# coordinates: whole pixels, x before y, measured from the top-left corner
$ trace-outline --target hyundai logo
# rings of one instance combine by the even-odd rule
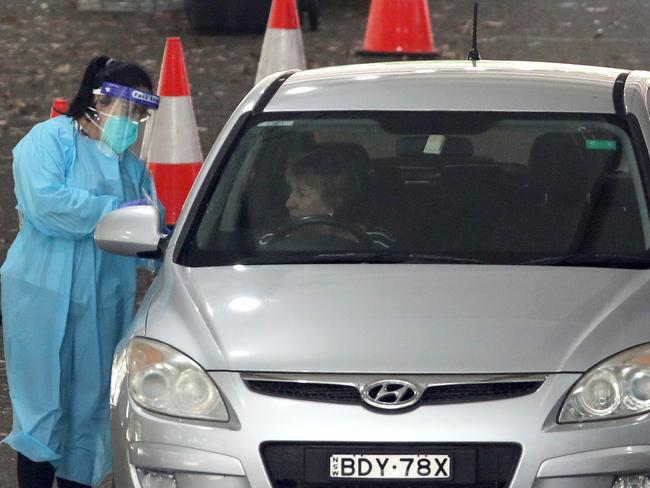
[[[413,405],[418,401],[421,394],[418,388],[414,385],[408,382],[400,380],[379,380],[364,386],[361,390],[361,394],[364,401],[371,406],[383,409],[396,409],[405,408]]]

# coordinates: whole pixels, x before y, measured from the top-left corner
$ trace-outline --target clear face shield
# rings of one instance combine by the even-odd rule
[[[95,107],[89,107],[87,117],[100,128],[101,133],[100,142],[100,147],[105,154],[110,155],[121,154],[137,140],[139,126],[149,118],[153,110],[157,110],[160,98],[152,93],[104,81],[100,88],[93,90],[96,100]]]

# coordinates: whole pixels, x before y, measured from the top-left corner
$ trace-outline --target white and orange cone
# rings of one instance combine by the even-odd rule
[[[146,161],[155,181],[158,197],[166,208],[166,223],[171,225],[175,224],[191,187],[201,168],[203,160],[190,92],[180,38],[167,38],[163,58],[158,87],[158,94],[161,98],[159,107],[150,127],[145,130],[145,139],[142,144],[147,154]]]
[[[266,76],[272,73],[289,69],[305,69],[306,65],[300,22],[295,0],[273,0],[264,38],[255,83],[259,81]]]
[[[363,47],[359,54],[380,55],[399,55],[423,57],[433,57],[439,54],[435,46],[427,0],[372,0],[365,34]]]

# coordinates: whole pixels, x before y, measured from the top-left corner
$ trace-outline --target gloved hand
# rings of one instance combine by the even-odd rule
[[[131,206],[148,205],[149,203],[144,199],[136,199],[138,200],[133,200],[124,202],[120,204],[119,204],[118,208],[131,207]]]

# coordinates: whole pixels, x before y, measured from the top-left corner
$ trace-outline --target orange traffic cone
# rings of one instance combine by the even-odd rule
[[[200,170],[203,160],[186,71],[182,47],[180,38],[167,38],[163,58],[158,87],[158,94],[161,98],[159,108],[146,137],[147,155],[147,165],[153,176],[157,190],[157,194],[166,209],[166,223],[172,225],[176,223],[183,204],[196,177]]]
[[[63,98],[55,98],[53,102],[51,107],[50,118],[53,118],[63,114],[68,111],[68,103],[67,99]]]
[[[255,81],[256,83],[266,76],[272,73],[289,69],[305,69],[306,65],[299,17],[296,5],[296,0],[273,0],[271,7],[263,43]]]
[[[372,0],[365,34],[363,47],[359,54],[380,55],[412,55],[420,57],[433,57],[438,53],[435,47],[427,0]]]

